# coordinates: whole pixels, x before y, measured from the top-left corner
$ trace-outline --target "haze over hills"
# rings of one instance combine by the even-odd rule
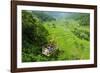
[[[42,17],[42,19],[47,20],[48,17],[50,20],[56,20],[54,19],[59,20],[72,19],[74,18],[75,19],[81,16],[85,16],[83,15],[86,14],[88,15],[88,13],[83,13],[69,12],[64,12],[50,11],[34,11],[30,10],[27,12],[32,12],[34,16],[35,15],[39,17]]]
[[[61,12],[49,11],[32,11],[32,13],[38,16],[38,14],[40,14],[53,18],[57,20],[57,19],[61,19],[59,20],[64,19],[67,17],[67,18],[71,16],[73,13],[65,12]]]

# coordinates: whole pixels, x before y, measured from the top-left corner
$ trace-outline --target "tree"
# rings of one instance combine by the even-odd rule
[[[72,19],[79,22],[80,25],[89,25],[90,23],[90,14],[88,13],[71,13],[70,15],[66,17],[68,19]]]
[[[22,54],[23,58],[22,59],[24,62],[27,61],[25,62],[30,61],[36,61],[36,57],[33,57],[39,55],[41,53],[41,49],[42,45],[47,43],[48,42],[46,36],[47,38],[48,32],[45,28],[40,22],[39,18],[37,18],[34,14],[33,16],[32,12],[30,12],[23,10],[22,13]]]
[[[45,43],[47,42],[46,37],[48,35],[48,31],[45,29],[46,28],[42,26],[44,25],[40,24],[39,19],[35,16],[33,16],[31,12],[23,11],[22,12],[22,33],[23,37],[22,38],[24,43],[25,41],[31,44],[33,44],[33,43],[38,46],[40,46]],[[23,43],[23,45],[24,45],[24,44]]]

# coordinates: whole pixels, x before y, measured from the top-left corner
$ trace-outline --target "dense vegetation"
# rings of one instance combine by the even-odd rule
[[[25,62],[45,61],[63,60],[76,60],[85,59],[89,59],[90,55],[89,56],[90,52],[90,45],[89,41],[90,39],[90,32],[89,23],[90,21],[89,17],[90,17],[88,13],[67,13],[58,12],[34,11],[29,11],[23,10],[22,13],[22,61]],[[55,52],[49,56],[42,54],[42,47],[47,45],[50,44],[51,44],[56,47],[53,48],[56,48]]]

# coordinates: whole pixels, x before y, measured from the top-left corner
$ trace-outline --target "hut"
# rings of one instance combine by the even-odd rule
[[[49,56],[55,51],[55,47],[52,45],[47,45],[46,47],[42,47],[42,54],[47,55],[45,56]]]

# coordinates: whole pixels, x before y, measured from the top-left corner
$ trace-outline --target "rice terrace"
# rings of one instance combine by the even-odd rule
[[[22,10],[22,62],[34,62],[49,61],[53,61],[70,60],[85,60],[90,59],[90,15],[89,13],[85,13],[67,12],[62,12],[48,11],[44,11],[26,10]]]

